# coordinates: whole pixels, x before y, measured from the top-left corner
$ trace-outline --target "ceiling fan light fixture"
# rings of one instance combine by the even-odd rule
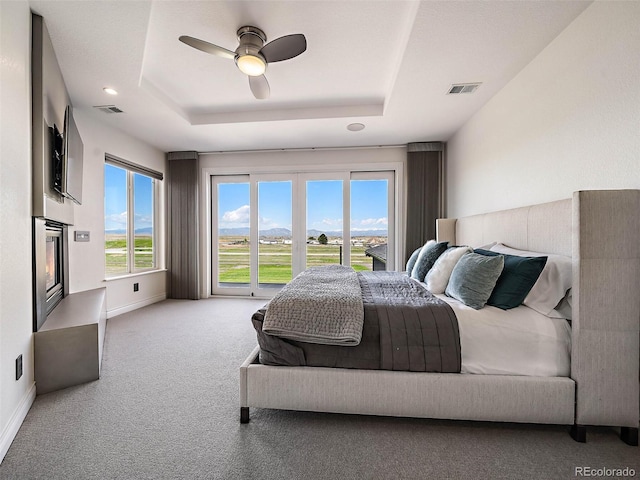
[[[266,61],[259,55],[244,54],[246,55],[241,55],[236,58],[236,63],[240,71],[249,76],[259,76],[264,74],[266,70]]]

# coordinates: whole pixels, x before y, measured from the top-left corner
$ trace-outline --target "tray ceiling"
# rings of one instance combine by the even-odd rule
[[[215,151],[401,144],[414,141],[446,140],[516,75],[588,6],[589,2],[559,1],[365,1],[165,1],[31,1],[32,10],[45,18],[74,108],[139,138],[163,150]],[[269,41],[287,34],[302,33],[307,37],[307,51],[293,59],[269,65],[266,75],[272,89],[268,100],[256,100],[251,93],[247,79],[230,60],[200,52],[177,41],[180,35],[190,35],[233,50],[237,47],[236,29],[247,24],[264,30]],[[482,82],[474,94],[446,95],[452,84]],[[106,114],[93,106],[114,104],[124,113]],[[354,121],[366,125],[364,130],[353,132],[345,128]],[[107,85],[119,91],[117,96],[107,96],[102,89]]]

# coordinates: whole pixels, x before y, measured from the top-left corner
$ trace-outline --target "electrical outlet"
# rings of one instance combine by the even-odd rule
[[[20,379],[23,373],[22,355],[19,355],[16,359],[16,381]]]
[[[133,286],[133,290],[134,292],[138,292],[139,290],[139,283],[134,283]]]

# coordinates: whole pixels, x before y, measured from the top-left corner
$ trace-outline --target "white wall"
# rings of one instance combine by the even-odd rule
[[[69,227],[70,293],[107,286],[107,308],[108,318],[166,298],[166,271],[148,273],[105,282],[104,231],[104,167],[105,153],[127,160],[163,173],[166,173],[166,157],[164,153],[109,126],[96,120],[82,110],[74,109],[74,117],[84,144],[83,201],[81,206],[75,206],[75,221],[73,227]],[[159,223],[156,227],[159,233],[159,251],[163,251],[165,237],[164,204],[164,181],[159,200],[160,210],[158,217]],[[75,230],[90,231],[90,242],[73,242]],[[133,282],[139,283],[139,292],[133,292]],[[164,267],[164,258],[160,258],[160,266]]]
[[[401,147],[364,147],[360,148],[329,148],[290,150],[262,151],[249,152],[200,154],[200,168],[236,168],[240,171],[255,171],[276,172],[280,170],[292,171],[298,169],[303,170],[312,169],[318,171],[325,169],[336,169],[342,166],[346,168],[369,163],[379,163],[406,162],[406,147]]]
[[[0,2],[0,103],[2,110],[0,117],[0,462],[4,456],[35,396],[32,347],[31,201],[30,44],[30,30],[31,20],[29,6],[24,2]],[[23,357],[23,377],[15,381],[15,361],[20,353]]]
[[[640,2],[616,2],[602,1],[590,6],[511,82],[492,99],[448,141],[447,186],[448,216],[455,217],[571,197],[573,191],[584,189],[640,188],[640,90],[637,85],[640,72]]]

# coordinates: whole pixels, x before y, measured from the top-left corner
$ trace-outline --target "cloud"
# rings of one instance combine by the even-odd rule
[[[274,219],[265,217],[259,217],[259,230],[263,230],[275,228],[286,228],[291,230],[291,224],[283,224]]]
[[[151,215],[136,214],[134,215],[134,219],[135,229],[140,228],[151,227],[153,224],[153,219]]]
[[[106,229],[110,230],[115,229],[121,229],[127,227],[127,212],[125,211],[118,214],[111,214],[106,216],[105,221]]]
[[[258,222],[260,230],[261,229],[271,228],[275,226],[277,226],[278,225],[269,218],[265,217],[259,217]]]
[[[110,214],[105,217],[105,230],[124,230],[128,229],[128,223],[127,212],[126,211],[116,214]],[[153,226],[153,219],[152,215],[134,214],[134,224],[136,229],[151,227]]]
[[[238,224],[248,224],[250,219],[250,205],[244,205],[235,210],[225,212],[222,217],[222,223],[228,224],[232,224],[234,226],[238,226]]]
[[[321,223],[328,226],[333,227],[342,227],[342,220],[341,218],[337,219],[334,219],[324,218]]]
[[[361,227],[388,226],[388,220],[386,216],[381,218],[372,218],[360,220],[355,220],[351,223],[354,225],[357,225]]]

